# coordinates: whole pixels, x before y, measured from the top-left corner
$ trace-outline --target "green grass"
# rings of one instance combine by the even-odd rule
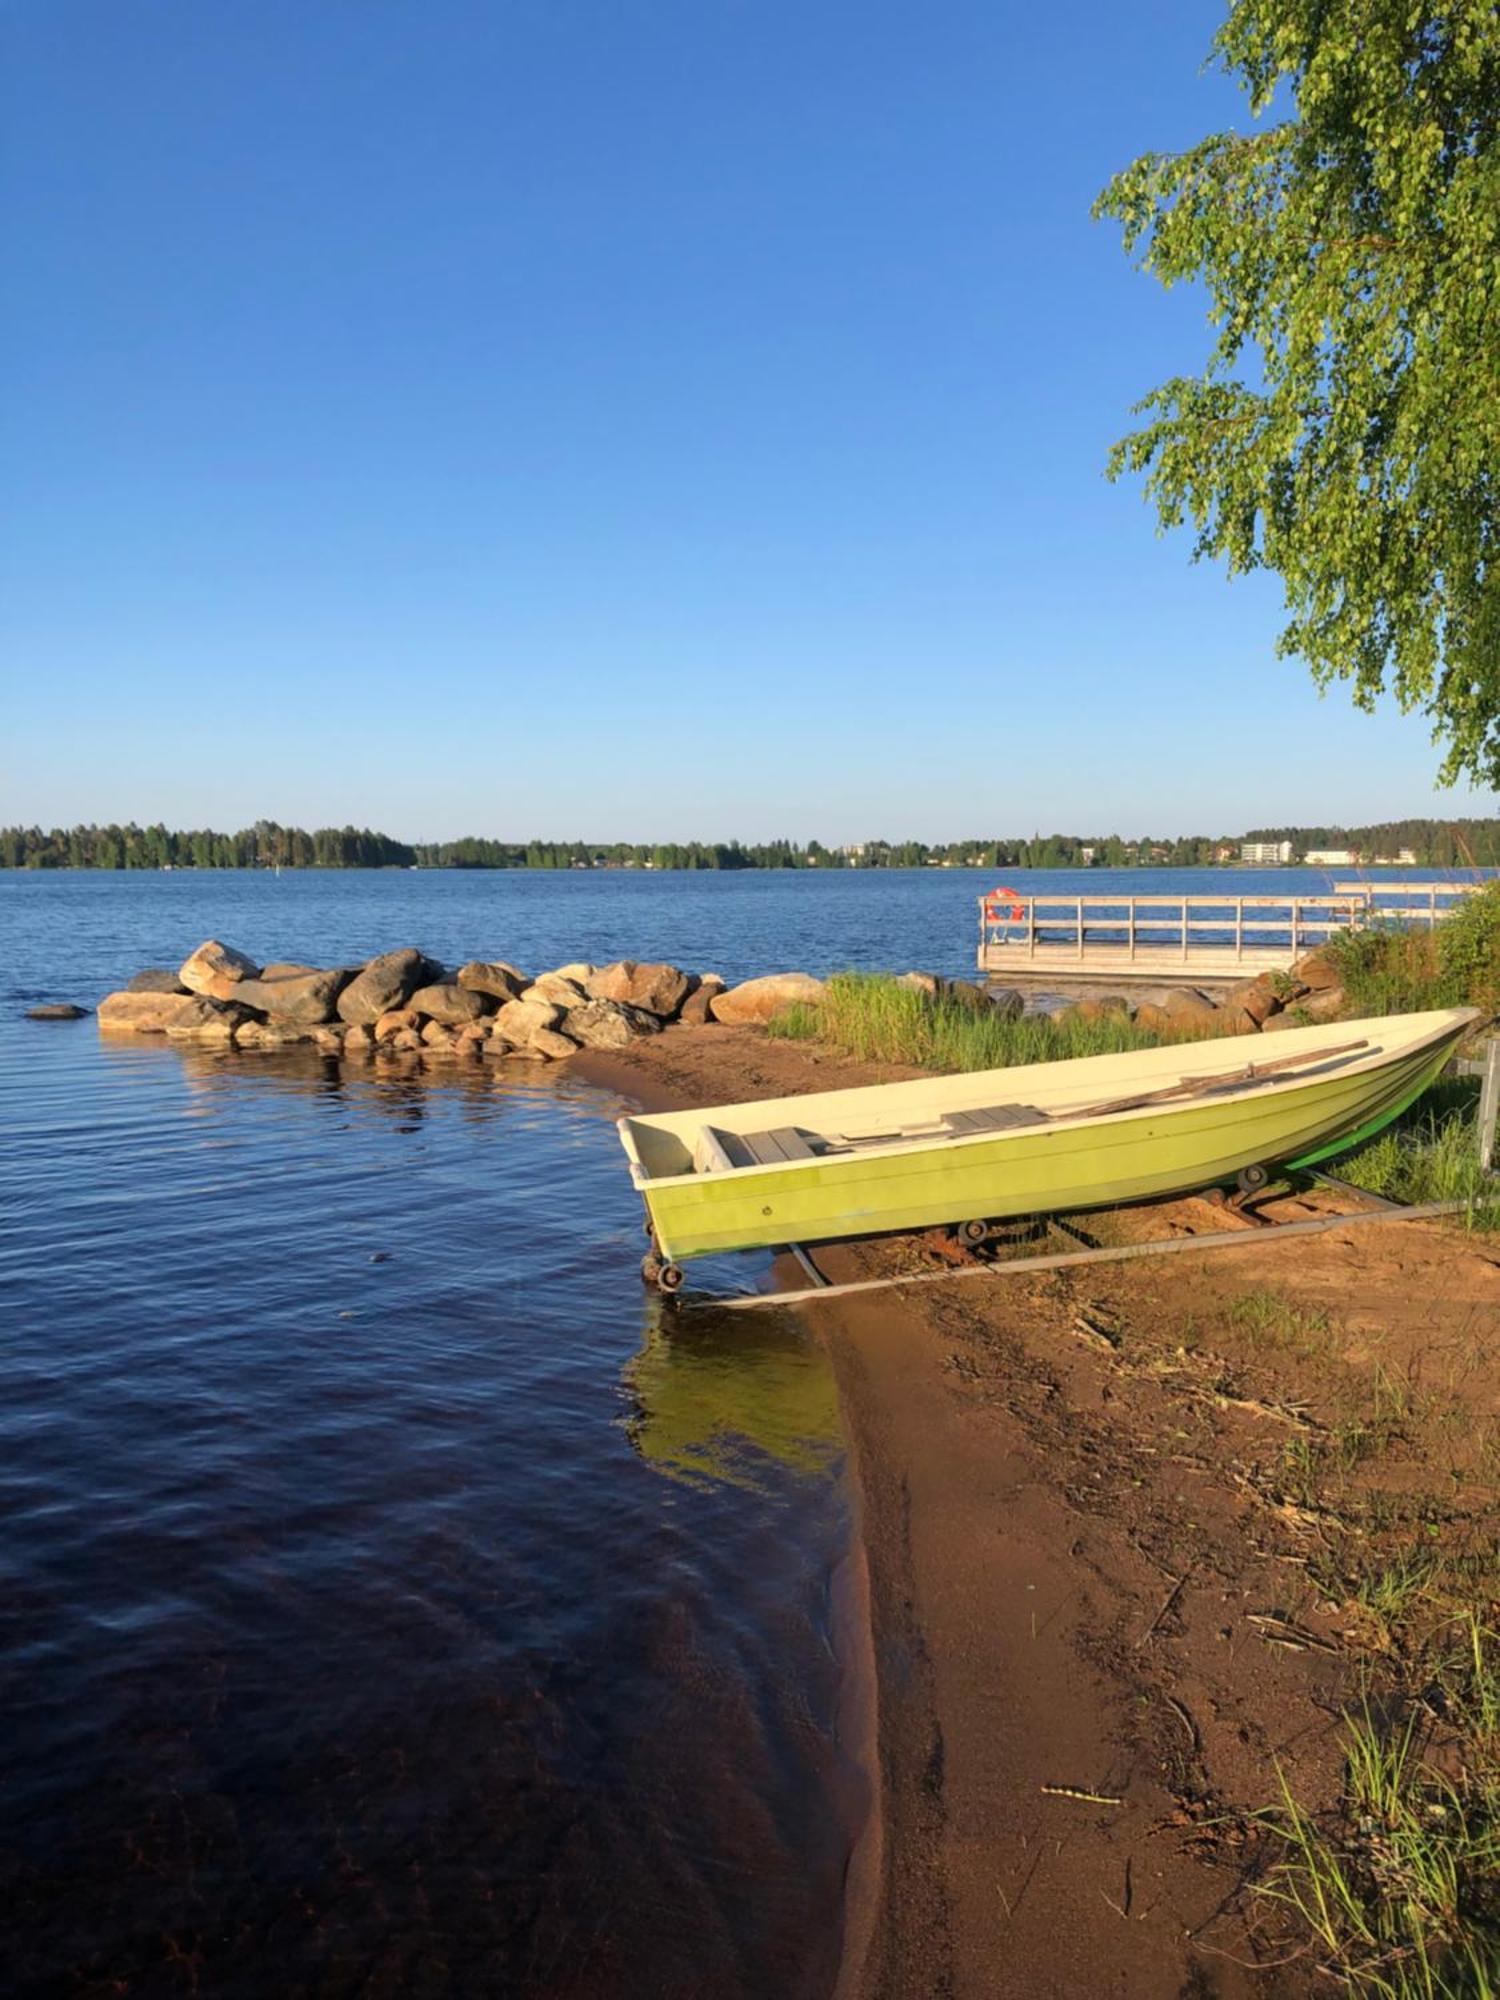
[[[832,976],[821,1005],[796,1007],[770,1022],[768,1033],[791,1040],[817,1040],[855,1058],[915,1066],[942,1072],[961,1072],[1113,1053],[1159,1045],[1160,1037],[1117,1014],[1090,1021],[1079,1017],[1007,1019],[991,1007],[980,1013],[940,994],[935,998],[886,976],[849,972]]]
[[[1433,1664],[1428,1684],[1398,1725],[1379,1719],[1369,1703],[1346,1718],[1344,1791],[1339,1813],[1320,1822],[1298,1804],[1282,1776],[1282,1801],[1262,1817],[1284,1849],[1260,1893],[1290,1910],[1312,1931],[1321,1955],[1321,1967],[1337,1989],[1373,2000],[1500,2000],[1500,1665],[1495,1638],[1471,1609],[1458,1625],[1460,1643]],[[1445,1747],[1441,1768],[1430,1753],[1438,1737]]]
[[[1409,929],[1382,922],[1332,938],[1326,949],[1338,967],[1352,1016],[1369,1016],[1471,1004],[1493,1013],[1500,1012],[1500,883],[1493,883],[1478,893],[1464,897],[1433,931]]]
[[[1289,1351],[1305,1358],[1328,1350],[1333,1337],[1329,1316],[1321,1310],[1302,1308],[1270,1288],[1261,1287],[1235,1300],[1229,1310],[1229,1321],[1250,1331],[1261,1344]]]
[[[1450,1079],[1439,1082],[1404,1116],[1360,1148],[1334,1163],[1338,1176],[1385,1198],[1408,1204],[1463,1200],[1474,1205],[1473,1221],[1485,1227],[1494,1226],[1500,1203],[1500,1181],[1480,1171],[1477,1142],[1478,1084],[1471,1079]]]

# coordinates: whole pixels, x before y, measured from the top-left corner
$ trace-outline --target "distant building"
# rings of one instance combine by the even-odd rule
[[[1306,852],[1303,858],[1304,864],[1308,866],[1334,868],[1358,865],[1361,858],[1357,852],[1345,849],[1313,849]]]
[[[1416,856],[1412,848],[1402,848],[1395,856],[1374,856],[1370,865],[1377,866],[1392,866],[1411,867],[1416,865]]]
[[[1269,866],[1289,864],[1293,857],[1293,844],[1289,839],[1276,842],[1243,842],[1240,848],[1240,860],[1248,865]]]
[[[1096,857],[1096,850],[1093,846],[1085,845],[1080,849],[1081,863],[1086,867],[1094,865]]]

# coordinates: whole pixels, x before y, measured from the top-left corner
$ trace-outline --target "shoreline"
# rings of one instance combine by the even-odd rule
[[[1300,1441],[1371,1434],[1368,1419],[1340,1415],[1399,1369],[1423,1384],[1434,1347],[1451,1346],[1456,1410],[1500,1412],[1470,1356],[1483,1345],[1500,1369],[1500,1256],[1491,1244],[1413,1222],[1399,1233],[1340,1231],[1215,1258],[1191,1255],[983,1285],[926,1286],[803,1307],[834,1368],[867,1580],[867,1639],[849,1671],[873,1676],[873,1822],[851,1857],[838,2000],[974,1995],[1295,2000],[1320,1988],[1316,1951],[1247,1888],[1281,1853],[1258,1816],[1285,1782],[1312,1811],[1336,1808],[1342,1787],[1341,1714],[1382,1661],[1353,1599],[1310,1583],[1355,1517],[1288,1497]],[[913,1076],[740,1028],[711,1027],[577,1062],[575,1073],[655,1108],[678,1108]],[[1415,1396],[1370,1481],[1422,1483],[1425,1459],[1459,1450],[1453,1412],[1426,1423]],[[931,1244],[895,1239],[819,1246],[818,1264],[835,1281],[934,1261]],[[1223,1218],[1193,1199],[1112,1214],[1122,1239],[1211,1232]],[[1279,1218],[1340,1211],[1341,1196],[1321,1192],[1271,1203]],[[1471,1484],[1476,1520],[1490,1521],[1495,1498]],[[1286,1331],[1256,1325],[1274,1297]]]

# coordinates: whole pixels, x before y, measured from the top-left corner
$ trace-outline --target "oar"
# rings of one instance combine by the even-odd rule
[[[1300,1067],[1323,1062],[1369,1048],[1368,1039],[1292,1055],[1260,1063],[1251,1062],[1238,1070],[1200,1077],[1182,1079],[1175,1084],[1133,1096],[1093,1105],[1060,1115],[1069,1119],[1101,1117],[1115,1114],[1182,1097],[1196,1095],[1226,1086],[1253,1082]]]

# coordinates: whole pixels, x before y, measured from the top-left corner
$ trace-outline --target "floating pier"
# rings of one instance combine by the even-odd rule
[[[1268,971],[1282,971],[1339,932],[1375,923],[1430,928],[1481,882],[1374,886],[1338,884],[1328,894],[1268,895],[1076,895],[995,890],[979,900],[978,971],[994,979],[1030,981],[1053,974],[1073,981],[1230,982]]]

